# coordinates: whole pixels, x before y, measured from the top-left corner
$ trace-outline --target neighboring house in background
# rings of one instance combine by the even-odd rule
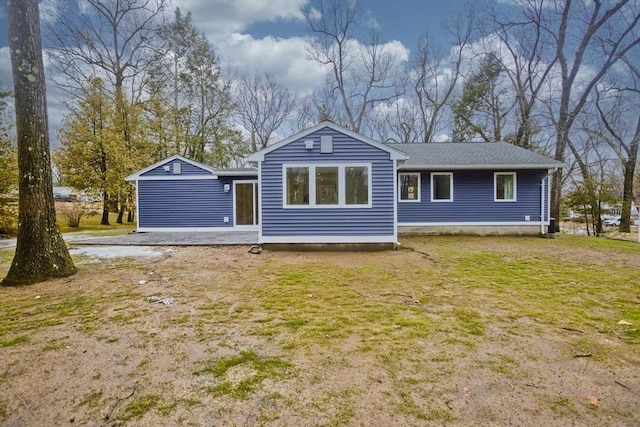
[[[217,170],[176,155],[126,178],[136,183],[138,231],[201,231],[255,229],[259,231],[259,242],[265,244],[396,244],[398,233],[542,234],[549,223],[550,174],[563,163],[506,143],[453,143],[383,144],[329,122],[324,122],[248,156],[246,160],[258,163],[256,169]]]
[[[68,202],[77,200],[77,195],[74,189],[70,187],[55,186],[53,189],[54,200],[59,201],[63,201]]]

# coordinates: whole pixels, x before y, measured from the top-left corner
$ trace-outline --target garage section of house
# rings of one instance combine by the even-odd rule
[[[206,165],[175,155],[127,177],[127,181],[135,183],[137,195],[137,232],[166,231],[215,231],[256,228],[258,224],[258,209],[257,174],[255,170],[245,169],[216,170]]]

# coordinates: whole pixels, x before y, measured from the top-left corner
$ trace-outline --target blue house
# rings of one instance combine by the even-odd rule
[[[390,246],[398,242],[398,233],[543,234],[549,222],[550,175],[561,163],[528,150],[505,143],[457,143],[383,144],[329,122],[324,122],[248,156],[247,160],[256,164],[258,169],[217,170],[179,156],[169,158],[128,177],[137,186],[137,209],[138,231],[184,231],[257,230],[260,244],[370,244]]]

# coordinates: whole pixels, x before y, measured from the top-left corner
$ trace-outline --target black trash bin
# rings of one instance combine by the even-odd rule
[[[549,225],[547,230],[547,234],[548,238],[555,238],[556,222],[555,218],[550,218]]]

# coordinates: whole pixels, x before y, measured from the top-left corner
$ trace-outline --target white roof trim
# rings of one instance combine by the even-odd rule
[[[214,173],[219,176],[253,176],[257,177],[258,175],[258,171],[254,169],[250,170],[241,170],[237,171],[223,170],[218,170]]]
[[[398,165],[398,171],[418,171],[422,170],[437,171],[466,170],[483,170],[524,169],[552,169],[554,170],[561,166],[557,164],[533,164],[529,163],[525,164],[499,164],[494,164],[461,165]]]
[[[126,181],[136,181],[144,174],[166,163],[176,160],[180,160],[207,171],[214,175],[216,174],[216,171],[211,167],[179,155],[174,155],[150,166],[135,173],[125,178]]]
[[[405,160],[409,157],[402,152],[358,133],[349,130],[330,121],[325,121],[282,140],[274,144],[247,156],[245,160],[252,161],[263,161],[265,155],[290,143],[305,137],[323,128],[328,127],[335,131],[346,135],[380,149],[390,154],[392,160]]]

